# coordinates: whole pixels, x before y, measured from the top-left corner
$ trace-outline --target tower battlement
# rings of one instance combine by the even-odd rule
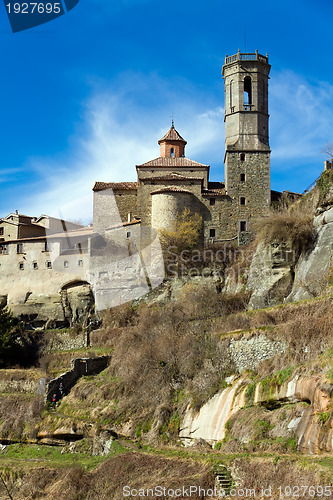
[[[225,57],[225,61],[224,65],[232,64],[233,63],[239,61],[260,61],[265,63],[268,64],[268,55],[266,52],[266,56],[259,54],[257,50],[253,53],[241,53],[240,50],[237,53],[231,56],[226,55]]]

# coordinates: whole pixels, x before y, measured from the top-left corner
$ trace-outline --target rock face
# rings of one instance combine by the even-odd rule
[[[325,276],[332,262],[333,250],[333,207],[330,207],[314,218],[314,224],[317,236],[316,244],[312,251],[306,254],[301,256],[295,268],[295,278],[291,292],[286,299],[287,302],[301,300],[315,297],[320,291],[325,283]]]
[[[299,416],[288,422],[288,431],[295,434],[298,439],[298,449],[305,453],[333,452],[333,424],[330,410],[332,387],[323,377],[307,377],[295,376],[293,379],[278,386],[260,383],[256,385],[253,404],[263,406],[268,403],[271,407],[274,401],[276,406],[301,402],[306,403]],[[221,391],[208,401],[196,414],[188,407],[181,424],[180,436],[187,445],[198,439],[204,439],[212,444],[222,440],[225,436],[225,424],[233,415],[239,412],[240,418],[242,409],[245,405],[245,398],[249,385],[244,383],[244,379],[240,378],[230,387]]]
[[[72,324],[84,318],[90,311],[94,303],[93,295],[89,284],[85,282],[74,282],[62,288],[59,293],[52,295],[39,295],[27,293],[26,297],[21,301],[9,304],[9,307],[13,314],[23,321],[30,324],[35,327],[41,327],[51,322],[53,327],[59,327]]]
[[[186,445],[192,444],[196,440],[203,439],[211,443],[221,441],[225,436],[225,425],[231,415],[239,410],[244,404],[244,390],[239,396],[235,397],[236,392],[242,381],[240,378],[233,386],[220,392],[211,398],[195,415],[189,406],[187,409],[181,427],[180,437]]]
[[[313,248],[301,254],[298,258],[292,248],[285,244],[278,241],[270,245],[259,244],[254,255],[250,269],[246,289],[252,292],[248,307],[254,309],[277,305],[284,302],[297,301],[316,297],[325,285],[325,279],[329,268],[332,264],[333,246],[333,209],[331,205],[319,209],[319,214],[314,219],[316,238]]]
[[[249,304],[249,308],[263,308],[276,305],[284,301],[289,294],[292,288],[294,275],[292,268],[294,260],[293,255],[293,249],[282,243],[276,242],[268,246],[261,242],[257,248],[251,264],[246,289],[252,291],[252,293]]]

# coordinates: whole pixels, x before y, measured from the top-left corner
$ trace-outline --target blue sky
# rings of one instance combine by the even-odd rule
[[[135,165],[159,156],[158,139],[168,131],[173,113],[176,128],[188,142],[185,156],[211,165],[211,180],[224,180],[224,93],[221,69],[225,56],[241,51],[268,53],[271,69],[269,93],[272,189],[302,191],[321,173],[325,156],[321,153],[327,143],[333,142],[333,94],[332,35],[333,3],[328,0],[237,1],[211,0],[184,0],[161,2],[154,0],[80,0],[77,6],[67,14],[47,24],[16,34],[11,32],[3,3],[0,4],[1,79],[0,136],[1,155],[0,174],[0,217],[15,210],[33,215],[50,214],[59,209],[65,217],[86,222],[91,218],[92,187],[95,181],[135,180]]]

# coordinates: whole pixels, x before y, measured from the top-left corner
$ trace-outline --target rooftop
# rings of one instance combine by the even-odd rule
[[[137,165],[137,168],[146,167],[194,167],[207,168],[210,166],[203,164],[199,163],[193,160],[191,160],[185,157],[159,157],[140,165]]]
[[[95,182],[93,189],[95,192],[104,190],[108,189],[119,190],[136,190],[137,188],[137,182],[116,182],[118,183],[110,182]]]
[[[267,64],[268,64],[268,55],[266,52],[266,56],[259,54],[257,49],[254,53],[241,53],[239,49],[237,53],[231,56],[226,55],[225,58],[225,65],[230,64],[237,61],[255,61],[255,60],[263,62]]]
[[[187,143],[180,135],[176,129],[174,127],[174,123],[172,120],[172,124],[171,127],[167,133],[158,141],[158,144],[161,144],[161,142],[172,141],[180,141],[184,143],[185,146]]]

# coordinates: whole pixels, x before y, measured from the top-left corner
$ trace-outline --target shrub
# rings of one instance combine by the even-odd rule
[[[273,426],[266,420],[264,420],[256,419],[253,424],[254,436],[254,440],[259,440],[268,438],[269,430],[271,430]]]
[[[333,170],[325,170],[317,181],[316,184],[320,194],[319,197],[319,204],[321,204],[324,200],[333,185]]]
[[[319,421],[324,425],[328,420],[330,417],[330,413],[328,412],[320,412],[318,418],[319,416]]]
[[[23,327],[19,322],[5,306],[0,309],[0,367],[18,365],[31,365],[35,361],[36,353],[32,336],[28,332],[24,332]]]
[[[261,227],[259,231],[259,240],[264,241],[266,244],[281,243],[291,247],[295,252],[296,256],[298,257],[302,251],[305,251],[313,244],[315,236],[314,235],[313,218],[312,214],[288,210],[282,210],[272,213],[267,219],[261,220]]]
[[[175,264],[179,274],[182,265],[179,255],[185,250],[190,250],[194,248],[198,245],[202,223],[202,217],[196,213],[192,213],[189,209],[185,208],[182,213],[177,216],[174,229],[163,229],[159,232],[160,240],[163,249],[166,268],[166,274],[170,273],[170,264]]]

